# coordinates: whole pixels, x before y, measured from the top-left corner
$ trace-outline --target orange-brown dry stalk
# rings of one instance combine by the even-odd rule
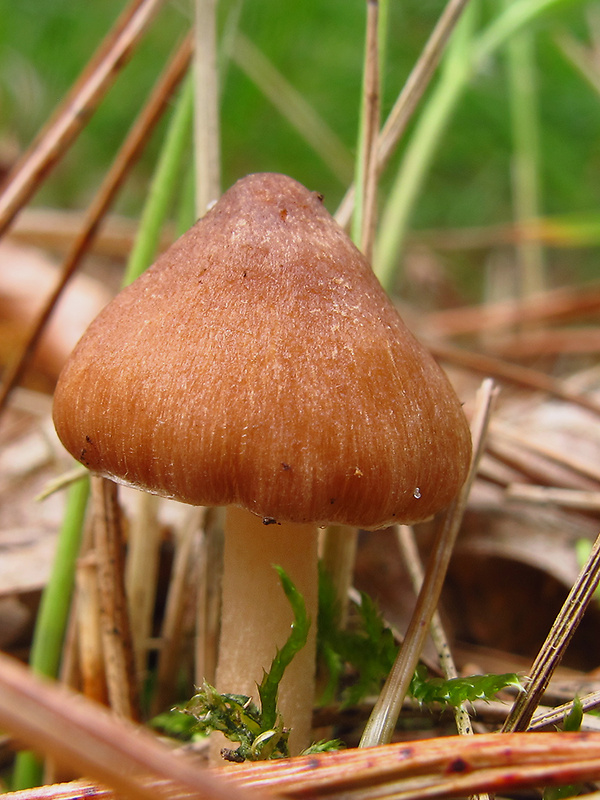
[[[375,796],[381,800],[417,800],[463,796],[484,792],[506,793],[518,789],[592,781],[600,778],[600,734],[580,733],[529,733],[525,734],[484,734],[471,737],[446,737],[387,745],[368,749],[355,749],[333,753],[241,765],[209,774],[220,777],[226,791],[247,788],[261,791],[263,796],[308,797],[332,800],[362,800]],[[107,788],[76,780],[71,783],[23,791],[6,795],[6,800],[84,800],[115,797]],[[199,769],[198,776],[207,775]]]
[[[470,424],[473,446],[469,470],[459,494],[438,521],[435,537],[415,607],[400,650],[375,705],[361,738],[360,746],[369,748],[381,743],[391,741],[403,700],[408,692],[409,685],[415,670],[438,603],[446,573],[481,457],[484,451],[488,427],[499,391],[490,378],[484,380],[477,393],[475,412]]]
[[[76,592],[75,607],[77,623],[77,657],[82,691],[85,696],[100,703],[108,704],[108,699],[100,623],[100,619],[97,560],[93,551],[88,551],[84,556],[79,558],[76,577]]]
[[[36,677],[24,665],[0,653],[0,727],[28,746],[74,772],[110,786],[119,796],[139,800],[165,800],[191,798],[206,800],[247,800],[261,795],[228,785],[199,767],[196,762],[183,754],[175,754],[148,731],[125,720],[120,720],[106,709],[63,687]]]
[[[73,242],[80,232],[84,218],[84,213],[78,210],[69,210],[50,208],[28,208],[23,210],[6,235],[8,240],[63,254],[70,250]],[[103,221],[102,227],[97,233],[89,251],[113,259],[125,259],[132,249],[138,226],[137,220],[114,214],[107,214]],[[175,238],[175,225],[167,223],[164,228],[159,241],[159,251],[165,250]]]
[[[193,508],[186,521],[179,532],[175,549],[175,555],[169,583],[165,611],[159,638],[159,649],[154,691],[151,703],[151,714],[157,714],[176,701],[177,675],[181,666],[183,646],[183,640],[186,634],[185,613],[191,598],[195,598],[199,583],[198,576],[202,569],[198,565],[198,552],[201,546],[199,542],[201,531],[206,525],[206,510],[202,508]],[[202,672],[201,675],[209,675],[214,685],[214,669],[211,673]]]
[[[70,279],[74,274],[91,243],[103,218],[123,183],[129,171],[141,153],[153,128],[160,119],[170,97],[186,72],[191,56],[191,41],[188,37],[179,48],[153,90],[145,106],[136,120],[96,195],[86,213],[81,229],[63,263],[60,277],[54,290],[47,299],[4,377],[0,397],[0,413],[4,407],[11,391],[17,384],[26,368],[53,309]]]

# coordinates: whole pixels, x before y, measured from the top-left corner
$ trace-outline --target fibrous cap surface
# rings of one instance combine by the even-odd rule
[[[262,173],[239,180],[204,218],[181,237],[145,274],[112,301],[89,328],[64,369],[55,393],[54,420],[66,449],[91,470],[147,490],[198,505],[238,504],[264,517],[295,522],[342,523],[367,527],[424,519],[450,503],[464,481],[470,457],[470,434],[461,406],[442,369],[408,331],[362,255],[324,208],[321,198],[286,176]]]

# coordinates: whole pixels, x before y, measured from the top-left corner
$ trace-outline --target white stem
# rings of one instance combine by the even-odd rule
[[[321,562],[323,569],[327,572],[333,583],[336,601],[339,605],[340,615],[338,622],[341,628],[345,628],[348,614],[348,594],[353,582],[358,540],[358,529],[343,525],[330,525],[324,532],[321,543]]]
[[[226,514],[221,639],[216,687],[222,692],[247,694],[257,700],[257,684],[261,682],[264,670],[268,670],[278,647],[282,646],[289,636],[293,613],[283,593],[274,565],[279,565],[284,569],[303,596],[312,622],[307,645],[295,656],[280,685],[278,706],[286,726],[292,729],[290,737],[290,752],[296,754],[310,743],[311,718],[314,696],[316,634],[318,600],[317,529],[314,525],[280,523],[265,525],[261,519],[241,508],[229,507]]]

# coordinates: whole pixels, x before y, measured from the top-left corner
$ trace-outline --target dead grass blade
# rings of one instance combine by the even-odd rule
[[[599,491],[599,481],[585,475],[575,466],[552,458],[549,453],[545,453],[528,448],[526,443],[522,445],[518,443],[516,436],[509,438],[490,429],[487,446],[487,453],[497,462],[519,473],[533,483],[550,486],[582,491]],[[520,482],[517,476],[508,472],[498,473],[489,472],[489,477],[494,477],[499,484],[506,487],[511,483]],[[493,466],[488,462],[485,468],[489,468]]]
[[[162,4],[162,0],[134,0],[125,10],[113,28],[105,38],[71,90],[11,173],[4,191],[0,197],[0,237],[20,209],[27,203],[49,170],[62,156],[80,132],[130,56],[149,22]]]
[[[577,509],[596,512],[600,511],[600,491],[586,491],[575,489],[567,489],[550,486],[539,486],[527,484],[512,483],[507,486],[506,498],[520,500],[534,504],[551,504],[566,508]]]
[[[505,794],[518,789],[592,781],[600,778],[600,733],[514,733],[510,734],[484,734],[471,737],[446,737],[288,759],[241,765],[218,772],[227,791],[248,789],[262,792],[263,796],[308,797],[334,800],[428,800],[465,796],[487,791]],[[113,794],[102,787],[80,781],[72,783],[34,789],[6,795],[7,800],[88,800],[95,797],[112,798]],[[215,780],[216,774],[198,770],[199,777]]]
[[[399,525],[396,529],[396,537],[405,565],[410,576],[414,592],[418,595],[424,579],[424,572],[419,553],[414,528],[404,525]],[[430,635],[435,647],[439,664],[446,679],[452,679],[458,677],[458,673],[452,653],[450,642],[443,625],[439,611],[436,609],[432,616],[430,627]],[[462,735],[470,735],[474,733],[466,703],[462,703],[453,709],[458,733]]]
[[[84,213],[77,210],[70,210],[39,208],[26,208],[20,214],[6,235],[9,240],[56,252],[62,255],[69,251],[75,238],[79,235],[84,219]],[[132,249],[138,226],[137,220],[117,215],[106,215],[101,229],[97,234],[89,251],[111,258],[124,260]],[[175,238],[175,228],[173,224],[167,224],[161,236],[159,246],[161,252],[169,246]]]
[[[537,358],[541,357],[571,354],[594,354],[600,352],[600,328],[596,326],[565,328],[516,333],[486,344],[486,350],[499,357],[507,357],[513,360]]]
[[[568,645],[600,581],[600,535],[596,541],[588,558],[568,596],[546,640],[533,664],[526,691],[519,695],[503,727],[504,732],[522,731],[526,730],[546,688]]]
[[[552,730],[554,727],[559,726],[564,723],[565,717],[572,711],[575,699],[555,707],[551,709],[542,709],[534,715],[528,727],[528,731],[548,729]],[[594,691],[577,698],[584,713],[584,723],[585,721],[585,713],[592,710],[597,710],[600,705],[600,691]]]
[[[425,574],[417,602],[400,651],[365,728],[360,745],[366,748],[390,741],[405,697],[418,662],[441,592],[450,559],[466,507],[472,484],[476,475],[479,462],[484,450],[487,431],[492,411],[498,392],[491,379],[485,379],[476,396],[476,408],[471,425],[473,452],[469,473],[458,497],[439,522]]]
[[[176,754],[148,732],[124,720],[119,720],[102,707],[58,685],[38,679],[24,666],[4,654],[0,654],[0,726],[30,747],[54,759],[71,770],[111,787],[117,795],[140,800],[170,800],[188,798],[203,800],[241,800],[257,795],[226,784],[181,753]]]
[[[194,111],[194,133],[195,141],[194,150],[196,175],[195,179],[196,197],[195,208],[197,217],[203,216],[211,205],[219,199],[221,192],[220,124],[219,113],[219,82],[217,68],[216,0],[195,0],[194,49],[194,90],[195,94]]]
[[[377,158],[377,137],[380,120],[379,41],[378,18],[378,4],[370,1],[367,5],[367,17],[364,71],[362,95],[361,152],[359,167],[359,202],[357,207],[361,210],[360,225],[360,248],[368,260],[372,261],[377,213],[377,183],[378,179]]]
[[[395,149],[434,74],[443,54],[448,40],[469,0],[449,0],[394,105],[377,139],[377,170],[380,174]],[[351,185],[335,215],[339,224],[346,228],[351,216],[355,198],[355,187]]]
[[[511,444],[516,448],[520,448],[523,453],[528,452],[541,457],[546,461],[567,469],[580,478],[593,481],[597,486],[600,481],[600,467],[592,462],[586,462],[577,454],[546,445],[524,434],[517,429],[504,423],[494,421],[491,426],[490,439],[494,444],[501,442]],[[579,488],[583,489],[584,485],[580,483]]]
[[[111,707],[119,717],[140,720],[138,688],[133,642],[126,597],[124,570],[124,540],[116,485],[112,480],[92,475],[93,545],[97,558],[100,619],[109,700]]]

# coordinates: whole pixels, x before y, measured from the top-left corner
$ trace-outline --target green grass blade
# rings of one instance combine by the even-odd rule
[[[232,59],[276,109],[311,147],[327,168],[344,184],[352,179],[352,158],[343,142],[328,124],[317,112],[313,106],[284,76],[252,41],[241,32],[238,32],[231,54]]]
[[[518,225],[540,216],[539,153],[539,123],[535,41],[532,30],[522,30],[507,40],[505,49],[513,150],[512,171],[513,216]],[[519,273],[519,292],[522,297],[542,291],[546,284],[543,248],[539,242],[518,242],[517,250]],[[510,5],[510,0],[505,0],[506,4]]]
[[[57,677],[68,618],[75,575],[76,562],[79,552],[85,514],[89,492],[89,479],[86,477],[74,483],[69,489],[63,522],[59,534],[52,570],[46,587],[43,592],[34,632],[30,657],[30,668],[37,674],[53,678]],[[35,755],[29,751],[23,751],[17,754],[13,775],[13,789],[17,790],[37,786],[42,782],[41,764]]]
[[[413,209],[447,125],[470,79],[479,65],[507,43],[510,38],[545,14],[581,0],[515,0],[475,37],[474,27],[475,0],[466,9],[453,36],[444,60],[444,69],[439,81],[423,109],[403,158],[384,211],[376,249],[375,270],[383,285],[389,289],[392,284]]]
[[[478,37],[474,50],[475,62],[476,64],[492,55],[508,41],[511,37],[531,24],[538,18],[549,12],[557,10],[567,5],[571,5],[581,0],[513,0],[489,25]]]
[[[151,264],[155,257],[162,228],[180,183],[181,175],[181,167],[185,154],[191,152],[193,109],[193,85],[189,74],[184,83],[172,118],[163,145],[151,184],[147,201],[143,210],[135,243],[129,258],[123,281],[125,286],[130,284]]]
[[[471,62],[470,53],[475,20],[475,7],[472,3],[464,12],[451,39],[444,61],[443,73],[422,113],[419,118],[389,195],[382,217],[375,253],[375,272],[385,288],[390,291],[396,271],[397,260],[407,231],[412,211],[445,128],[470,75]]]

